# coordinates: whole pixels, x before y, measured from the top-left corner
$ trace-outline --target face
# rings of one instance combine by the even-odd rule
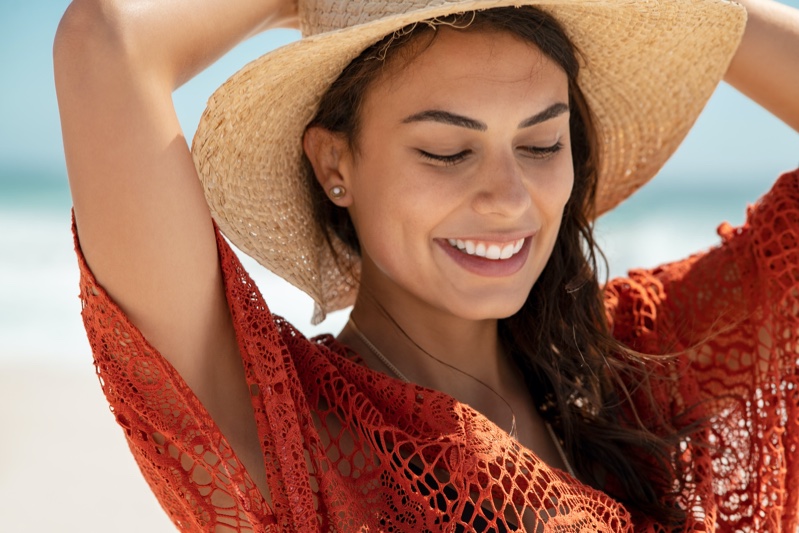
[[[432,44],[407,62],[399,59],[370,88],[364,100],[356,149],[345,152],[337,169],[348,194],[341,204],[348,208],[361,243],[363,262],[362,288],[395,304],[417,306],[471,320],[503,318],[517,313],[550,257],[574,179],[569,135],[568,82],[565,72],[533,46],[503,32],[459,32],[441,28]]]

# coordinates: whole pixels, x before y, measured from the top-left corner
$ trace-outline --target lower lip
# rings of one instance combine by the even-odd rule
[[[528,237],[524,239],[524,244],[518,253],[507,259],[494,260],[468,254],[449,244],[448,241],[442,240],[437,241],[446,254],[456,262],[459,266],[472,273],[483,276],[492,277],[500,277],[513,275],[519,271],[527,261],[531,245],[532,237]]]

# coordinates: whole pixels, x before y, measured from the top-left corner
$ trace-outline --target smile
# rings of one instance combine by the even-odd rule
[[[527,262],[535,235],[533,234],[520,239],[508,241],[490,241],[474,239],[436,239],[437,244],[444,253],[460,267],[471,273],[486,277],[505,277],[514,275],[522,269]]]
[[[493,243],[481,241],[454,239],[448,239],[449,244],[455,248],[466,254],[484,258],[491,260],[502,260],[509,259],[520,252],[524,244],[525,238],[505,243]]]

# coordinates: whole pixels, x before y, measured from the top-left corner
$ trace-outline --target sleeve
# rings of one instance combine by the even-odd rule
[[[651,353],[686,353],[705,398],[717,398],[739,390],[742,395],[765,384],[795,375],[799,322],[799,178],[798,170],[780,177],[769,192],[748,210],[746,223],[736,229],[725,223],[718,229],[723,243],[707,252],[695,255],[685,260],[649,270],[633,270],[628,278],[616,280],[609,284],[606,293],[612,313],[610,320],[615,336],[639,351]]]
[[[240,461],[206,410],[177,372],[150,344],[96,281],[81,252],[73,219],[73,230],[80,271],[80,292],[83,319],[101,386],[116,420],[123,430],[131,451],[143,475],[164,509],[180,531],[228,531],[233,532],[272,531],[281,526],[278,515],[295,525],[312,519],[313,506],[303,514],[292,507],[286,486],[301,492],[309,482],[305,460],[301,461],[304,435],[299,423],[309,421],[300,413],[307,412],[279,328],[253,283],[217,229],[217,240],[230,311],[233,317],[248,382],[253,395],[253,404],[270,488],[271,506],[267,504]]]
[[[799,500],[799,381],[796,374],[799,355],[799,170],[782,175],[769,192],[748,210],[746,223],[737,229],[725,224],[718,229],[723,243],[710,251],[652,270],[632,271],[628,278],[610,283],[606,295],[614,336],[639,352],[675,355],[668,372],[678,378],[670,397],[672,415],[693,406],[697,409],[690,418],[707,420],[706,450],[697,454],[709,454],[716,503],[718,531],[796,531]],[[711,472],[697,472],[697,479]]]

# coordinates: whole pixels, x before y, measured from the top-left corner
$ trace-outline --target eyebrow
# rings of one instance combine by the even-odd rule
[[[537,114],[524,120],[519,124],[518,128],[526,128],[546,121],[566,113],[569,111],[569,106],[564,103],[560,102],[550,106]]]
[[[441,110],[427,110],[408,116],[401,122],[405,124],[417,122],[431,121],[465,128],[480,131],[486,131],[488,128],[486,124],[480,121],[467,117],[453,113]],[[540,112],[526,119],[519,123],[518,128],[527,128],[546,121],[561,115],[569,111],[569,108],[567,104],[560,102],[552,105]]]

